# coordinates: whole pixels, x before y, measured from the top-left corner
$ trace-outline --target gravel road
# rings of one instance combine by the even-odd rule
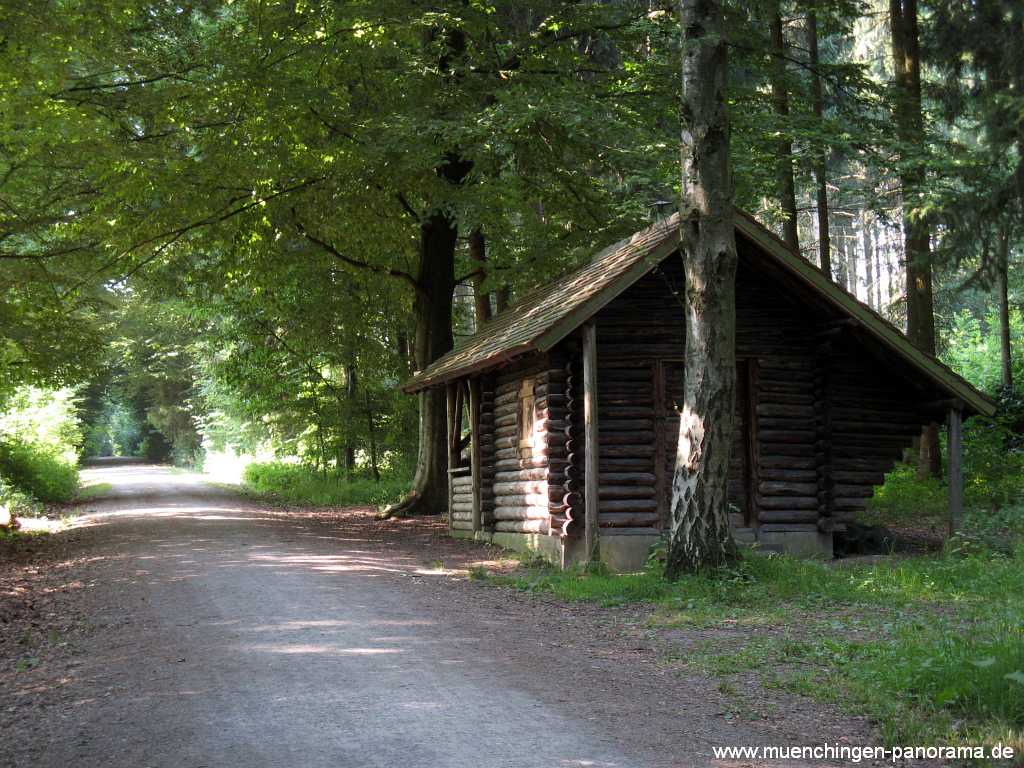
[[[80,585],[73,604],[87,613],[88,629],[75,633],[62,668],[57,658],[20,684],[6,725],[31,728],[32,737],[1,740],[22,745],[11,757],[17,765],[48,766],[358,768],[657,768],[665,766],[748,765],[713,761],[712,745],[814,743],[864,732],[864,723],[825,717],[808,705],[788,706],[786,717],[734,717],[711,679],[667,674],[643,630],[643,612],[569,605],[472,582],[454,571],[497,556],[493,550],[444,538],[439,524],[376,522],[367,512],[332,516],[268,510],[190,475],[152,466],[125,465],[87,469],[86,479],[112,486],[79,522],[79,558],[65,577]],[[34,714],[28,726],[16,713],[30,703]]]

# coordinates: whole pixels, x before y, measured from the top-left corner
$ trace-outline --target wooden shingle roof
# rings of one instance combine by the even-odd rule
[[[403,388],[409,393],[497,366],[519,355],[549,350],[679,248],[678,213],[635,234],[600,252],[592,261],[560,279],[523,296],[514,306],[499,314],[465,342],[413,376]],[[995,403],[938,360],[916,348],[902,332],[841,287],[832,282],[748,214],[737,209],[735,219],[737,234],[752,242],[765,257],[851,319],[885,347],[897,354],[951,397],[962,400],[970,412],[992,415]]]

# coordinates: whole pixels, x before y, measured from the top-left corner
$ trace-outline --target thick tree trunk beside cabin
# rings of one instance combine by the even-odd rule
[[[414,352],[417,370],[421,370],[453,348],[452,317],[454,282],[454,261],[457,238],[456,225],[444,211],[435,211],[421,224],[419,264],[417,278],[418,287],[413,307],[416,331]],[[389,513],[398,515],[440,514],[446,510],[448,489],[447,464],[447,407],[445,387],[432,387],[419,393],[419,438],[417,460],[412,489],[407,498],[390,508]]]
[[[727,50],[719,5],[711,0],[681,0],[680,13],[683,43],[682,64],[682,198],[680,208],[681,249],[686,277],[686,333],[685,392],[673,478],[666,573],[671,579],[685,572],[727,564],[738,556],[728,516],[727,483],[735,397],[735,281],[737,262],[732,203],[728,125],[725,97]]]

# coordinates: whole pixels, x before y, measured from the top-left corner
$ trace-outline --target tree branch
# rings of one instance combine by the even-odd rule
[[[337,259],[350,266],[363,270],[399,279],[407,283],[418,293],[423,290],[418,280],[412,275],[404,270],[376,265],[354,258],[342,253],[330,243],[309,232],[298,217],[297,213],[293,207],[292,214],[298,233],[303,237]]]

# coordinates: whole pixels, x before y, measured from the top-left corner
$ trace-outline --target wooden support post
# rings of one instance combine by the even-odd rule
[[[456,382],[451,382],[446,385],[447,405],[447,426],[446,433],[447,455],[448,483],[447,511],[449,533],[453,528],[453,511],[454,479],[451,471],[455,468],[456,459],[454,446],[456,441],[453,436],[456,428],[457,416],[457,400],[456,395],[458,386]]]
[[[949,512],[949,531],[951,535],[960,529],[962,523],[963,509],[962,438],[962,411],[957,407],[952,407],[948,413],[948,490]]]
[[[482,485],[481,480],[482,457],[480,427],[480,381],[477,377],[469,380],[469,425],[471,440],[471,447],[470,460],[472,483],[472,525],[474,533],[482,530],[481,492]]]
[[[597,365],[597,346],[596,325],[589,321],[583,328],[584,419],[585,435],[585,487],[584,491],[585,507],[585,557],[588,562],[596,555],[598,540],[599,510],[599,463]]]

